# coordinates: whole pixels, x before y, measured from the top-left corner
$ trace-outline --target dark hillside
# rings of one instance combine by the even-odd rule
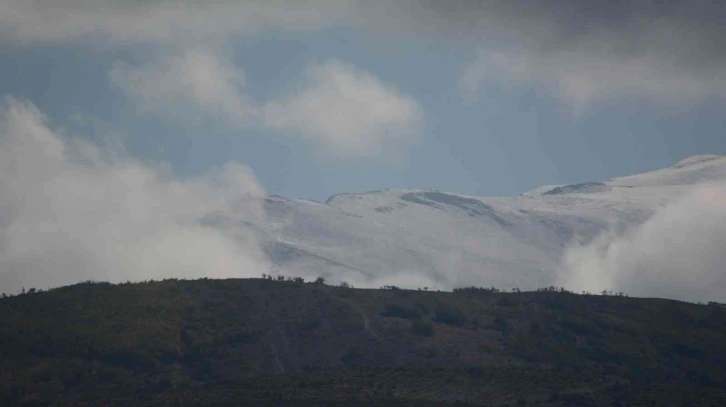
[[[194,281],[171,280],[133,284],[85,283],[44,292],[0,299],[0,405],[127,406],[456,406],[726,406],[726,308],[666,300],[572,294],[565,292],[494,293],[481,290],[462,290],[452,293],[399,290],[364,290],[288,281],[207,279]]]

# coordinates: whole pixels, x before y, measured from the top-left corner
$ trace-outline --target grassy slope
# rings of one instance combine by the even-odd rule
[[[258,280],[196,280],[115,285],[86,283],[39,293],[0,299],[0,405],[191,405],[228,406],[239,405],[335,405],[336,400],[358,400],[357,405],[521,405],[609,406],[614,405],[726,405],[726,309],[665,300],[579,295],[551,292],[503,293],[464,292],[452,293],[349,289],[312,284]]]

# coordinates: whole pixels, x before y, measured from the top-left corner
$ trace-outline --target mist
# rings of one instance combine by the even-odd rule
[[[214,216],[243,220],[262,216],[262,208],[256,203],[265,193],[248,166],[237,163],[228,163],[192,179],[177,179],[164,164],[151,165],[129,157],[120,148],[94,144],[50,127],[44,115],[30,102],[5,97],[0,104],[0,215],[0,292],[15,293],[22,289],[55,287],[87,280],[118,281],[195,277],[241,277],[258,276],[268,269],[266,258],[250,233],[236,230],[234,234],[211,226],[205,219]]]
[[[571,246],[564,254],[558,284],[577,291],[599,292],[603,290],[621,291],[633,296],[669,298],[696,302],[719,301],[726,299],[726,179],[718,182],[697,186],[689,193],[660,209],[644,223],[620,234],[610,231],[601,234],[588,244]]]

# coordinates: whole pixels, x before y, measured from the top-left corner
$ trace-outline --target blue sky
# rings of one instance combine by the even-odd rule
[[[28,2],[0,0],[6,17],[0,17],[0,94],[28,101],[49,118],[49,126],[65,137],[83,137],[101,144],[113,141],[130,155],[154,166],[165,162],[179,179],[193,178],[231,161],[249,165],[267,194],[322,200],[333,194],[388,188],[438,189],[472,195],[515,195],[544,184],[561,184],[605,179],[664,167],[692,154],[725,154],[726,62],[709,38],[723,38],[723,31],[679,9],[636,9],[615,18],[601,10],[565,11],[560,1],[524,17],[515,6],[488,7],[466,0],[446,10],[428,1],[404,1],[395,7],[383,3],[311,1],[294,6],[284,2],[211,2],[203,8],[191,2],[124,5],[120,2],[57,1],[52,9]],[[572,13],[585,29],[559,23],[573,20]],[[683,44],[659,35],[668,31]],[[693,33],[697,23],[705,33]],[[637,44],[616,52],[624,44]]]

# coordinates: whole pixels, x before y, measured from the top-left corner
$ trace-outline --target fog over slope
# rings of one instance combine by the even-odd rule
[[[532,288],[557,284],[576,290],[600,291],[606,289],[646,296],[659,296],[692,300],[723,299],[726,238],[726,156],[697,156],[682,161],[662,170],[600,182],[542,187],[515,197],[471,197],[424,190],[388,190],[335,195],[325,203],[270,197],[265,200],[266,222],[255,225],[258,237],[280,273],[310,277],[321,275],[334,282],[344,280],[355,285],[377,287],[385,284],[446,289],[466,285]]]

